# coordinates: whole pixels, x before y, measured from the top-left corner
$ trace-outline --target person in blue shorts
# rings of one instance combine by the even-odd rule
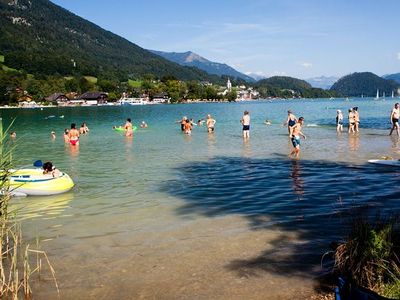
[[[302,136],[305,140],[306,138],[306,136],[301,132],[302,126],[304,122],[304,118],[302,117],[300,117],[297,122],[296,124],[291,127],[290,128],[290,135],[293,147],[294,147],[293,151],[291,152],[289,156],[293,156],[297,158],[299,157],[300,151],[300,136]]]

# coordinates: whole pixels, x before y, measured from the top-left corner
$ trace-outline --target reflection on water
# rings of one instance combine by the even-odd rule
[[[349,134],[348,140],[349,146],[349,150],[352,151],[358,151],[360,146],[360,138],[359,134]]]
[[[65,215],[65,211],[69,206],[70,201],[74,198],[74,194],[72,191],[63,194],[51,196],[41,196],[25,197],[21,198],[15,197],[10,202],[10,209],[17,212],[17,218],[21,220],[29,219],[34,218],[46,219],[55,218],[61,215]]]
[[[304,193],[304,181],[301,176],[300,162],[297,160],[292,160],[292,168],[291,177],[293,180],[293,189],[295,194],[298,195],[300,201],[301,200]]]
[[[71,159],[72,158],[76,158],[79,154],[79,145],[73,145],[75,146],[68,144],[70,143],[65,143],[65,150]]]

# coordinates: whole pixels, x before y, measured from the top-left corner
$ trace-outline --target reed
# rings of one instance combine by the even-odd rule
[[[384,217],[378,215],[374,218],[369,218],[365,216],[359,216],[352,221],[351,228],[349,235],[345,241],[338,244],[334,253],[335,262],[334,269],[339,274],[348,278],[355,284],[375,291],[388,297],[394,297],[400,300],[400,262],[399,258],[400,250],[399,246],[400,238],[400,218],[397,216],[390,216]]]
[[[49,268],[59,296],[59,290],[54,269],[51,265],[47,255],[44,251],[31,249],[29,244],[25,245],[22,238],[22,231],[21,226],[16,217],[16,212],[10,211],[9,206],[9,202],[11,198],[11,192],[7,180],[11,174],[12,164],[12,156],[13,146],[7,143],[7,134],[11,125],[4,131],[3,130],[1,117],[0,120],[0,299],[32,299],[32,293],[31,283],[35,274],[40,279],[42,268],[42,259],[44,259]],[[31,267],[31,261],[30,254],[36,255],[35,268]]]

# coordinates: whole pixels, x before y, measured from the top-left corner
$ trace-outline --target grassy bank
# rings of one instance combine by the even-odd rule
[[[23,241],[21,225],[17,220],[15,211],[10,211],[9,203],[11,199],[11,191],[8,184],[8,179],[11,174],[12,164],[12,153],[13,147],[7,144],[7,134],[8,130],[3,131],[1,117],[0,120],[0,215],[0,299],[30,299],[32,295],[31,283],[33,279],[34,274],[40,275],[42,271],[42,259],[48,265],[57,289],[58,287],[54,270],[51,265],[45,252],[33,249]]]

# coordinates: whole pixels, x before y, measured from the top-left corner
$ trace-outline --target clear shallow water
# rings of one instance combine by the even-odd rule
[[[135,263],[128,272],[129,284],[118,283],[122,289],[131,292],[134,286],[135,295],[150,298],[160,282],[187,285],[193,268],[192,263],[203,257],[203,267],[196,272],[204,275],[197,280],[207,292],[206,298],[216,296],[214,288],[227,286],[221,278],[253,278],[246,285],[253,296],[263,291],[262,284],[250,275],[258,271],[272,280],[282,274],[313,273],[319,262],[322,250],[330,241],[343,235],[343,215],[351,214],[354,207],[397,211],[400,194],[398,186],[399,170],[368,165],[367,160],[385,155],[400,158],[398,137],[388,137],[390,111],[395,101],[351,100],[321,100],[319,99],[246,103],[211,103],[130,107],[97,107],[0,110],[5,123],[16,117],[13,128],[17,133],[15,165],[30,165],[35,159],[50,160],[74,179],[76,186],[72,192],[54,197],[15,199],[15,205],[22,208],[19,214],[24,220],[27,235],[33,239],[37,236],[46,241],[43,246],[53,258],[62,288],[69,290],[69,295],[93,297],[102,285],[109,286],[106,295],[114,295],[115,287],[104,282],[97,268],[106,262],[114,267],[113,277],[121,277],[120,270],[125,264]],[[301,159],[296,162],[286,158],[291,149],[286,128],[282,126],[288,109],[307,120],[303,131],[308,137],[302,144]],[[345,110],[358,105],[361,117],[361,133],[357,135],[336,134],[334,123],[337,109]],[[210,112],[217,120],[215,133],[208,136],[205,127],[194,128],[192,136],[182,135],[176,121],[184,115],[197,119],[205,117]],[[91,130],[88,135],[82,136],[79,149],[63,144],[62,133],[72,122],[87,122]],[[144,119],[150,128],[137,131],[133,139],[126,138],[111,130],[111,126],[122,124],[128,116],[137,124]],[[249,110],[252,119],[250,142],[243,142],[239,121],[245,109]],[[161,270],[151,272],[153,266],[171,261],[168,275]],[[221,275],[210,282],[204,280],[212,272]],[[169,295],[173,298],[191,294],[187,291]],[[293,284],[292,292],[296,293],[304,282]],[[233,287],[222,295],[235,298]],[[284,297],[280,287],[275,285],[276,296]],[[46,287],[42,298],[52,294],[51,287]],[[49,139],[52,129],[58,134],[56,140]],[[216,265],[216,261],[224,263],[211,272],[211,265]],[[269,126],[262,124],[267,117],[273,124]],[[89,284],[92,294],[84,294]],[[170,278],[171,272],[176,272],[176,278]],[[243,254],[253,248],[254,253]]]

